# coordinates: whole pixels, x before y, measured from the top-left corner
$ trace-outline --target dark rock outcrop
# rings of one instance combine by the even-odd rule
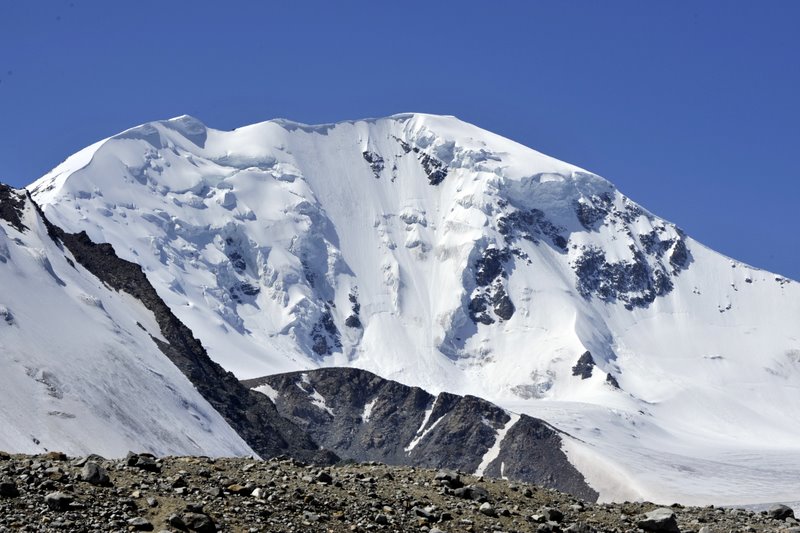
[[[4,184],[0,183],[0,218],[8,222],[13,227],[21,232],[28,229],[22,222],[21,218],[26,198],[24,193],[16,190]]]
[[[376,179],[380,179],[382,172],[385,166],[385,162],[382,156],[374,152],[370,151],[364,151],[362,154],[363,158],[369,163],[371,169]]]
[[[471,294],[467,308],[469,315],[473,322],[488,325],[493,324],[496,318],[503,320],[509,320],[515,312],[515,307],[504,288],[508,278],[506,265],[512,257],[508,250],[491,247],[484,250],[481,256],[475,261],[473,269],[474,273],[475,288]]]
[[[575,376],[579,376],[583,379],[587,379],[591,377],[595,363],[591,353],[587,351],[581,355],[576,364],[572,369],[572,374]]]
[[[377,461],[397,465],[408,465],[476,472],[480,465],[486,475],[539,483],[594,500],[598,496],[569,462],[561,448],[560,433],[543,421],[524,415],[515,420],[503,409],[480,398],[443,393],[434,396],[419,388],[406,386],[359,369],[341,368],[326,368],[311,371],[283,374],[244,381],[245,386],[255,388],[266,384],[277,392],[276,404],[280,413],[308,432],[318,442],[344,458],[359,461]],[[501,430],[506,430],[497,455],[486,466],[481,464],[488,451],[494,447]]]

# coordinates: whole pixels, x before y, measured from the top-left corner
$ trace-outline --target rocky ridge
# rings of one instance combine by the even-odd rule
[[[456,469],[488,476],[535,483],[567,492],[592,501],[596,500],[598,495],[569,461],[562,448],[561,432],[543,421],[529,416],[509,412],[485,400],[472,396],[461,396],[444,392],[433,395],[417,387],[410,387],[360,369],[344,368],[325,368],[277,375],[244,381],[245,385],[268,396],[276,405],[280,414],[307,432],[317,442],[346,460],[375,461],[395,465]]]
[[[408,467],[392,467],[377,463],[345,464],[322,468],[287,459],[275,459],[265,462],[246,458],[212,459],[205,457],[159,457],[130,453],[125,459],[107,460],[98,456],[71,459],[58,452],[35,456],[10,455],[0,452],[0,532],[102,532],[156,531],[307,532],[426,531],[430,533],[523,531],[584,533],[601,532],[799,532],[800,526],[791,509],[780,505],[763,512],[707,507],[660,507],[651,503],[593,504],[551,489],[456,473]]]

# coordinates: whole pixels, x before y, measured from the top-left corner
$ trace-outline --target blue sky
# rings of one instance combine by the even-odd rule
[[[640,204],[677,224],[697,239],[724,254],[800,280],[800,233],[797,228],[800,175],[795,160],[800,148],[800,2],[511,1],[497,2],[307,2],[148,0],[121,2],[74,0],[0,2],[0,180],[19,186],[27,184],[82,147],[139,123],[189,113],[215,128],[227,129],[276,117],[316,123],[413,111],[451,114],[602,175]]]

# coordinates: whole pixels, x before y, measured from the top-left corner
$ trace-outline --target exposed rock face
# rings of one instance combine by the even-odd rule
[[[364,151],[362,154],[365,160],[369,164],[372,171],[376,179],[380,179],[382,170],[384,169],[385,162],[382,156],[374,152],[368,151]]]
[[[509,320],[515,312],[515,306],[507,294],[506,287],[508,279],[507,264],[511,259],[509,251],[492,247],[486,249],[480,257],[474,262],[474,274],[475,288],[472,292],[468,306],[469,315],[473,322],[488,325],[493,324],[497,320]]]
[[[576,364],[572,369],[572,374],[575,376],[579,376],[583,379],[591,378],[593,369],[595,365],[594,359],[588,350],[581,355]]]
[[[472,396],[461,396],[445,393],[434,396],[419,388],[406,386],[359,369],[327,368],[265,377],[244,382],[247,386],[271,396],[282,414],[307,431],[316,441],[344,458],[359,461],[380,461],[388,464],[446,468],[538,483],[594,500],[597,495],[568,461],[561,448],[561,438],[557,430],[538,419],[508,413],[496,405]]]
[[[186,375],[202,395],[255,451],[265,458],[287,453],[299,459],[328,463],[338,459],[335,455],[322,449],[303,431],[291,422],[283,418],[269,399],[242,386],[235,377],[209,358],[202,345],[157,294],[139,265],[120,259],[110,244],[94,244],[85,233],[70,234],[50,223],[40,210],[41,216],[51,237],[68,248],[77,261],[111,288],[128,293],[143,303],[154,315],[167,343],[153,337],[160,350]]]
[[[26,198],[23,192],[15,190],[4,184],[0,183],[0,219],[6,220],[10,224],[19,231],[23,231],[28,228],[21,221],[22,209]]]

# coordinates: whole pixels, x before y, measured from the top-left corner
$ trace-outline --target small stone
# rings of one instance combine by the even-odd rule
[[[583,523],[576,523],[572,524],[564,530],[567,533],[596,533],[595,529],[587,524]]]
[[[377,524],[382,525],[388,525],[389,521],[388,517],[384,514],[377,514],[374,520]]]
[[[412,512],[418,517],[423,519],[427,521],[431,521],[435,518],[432,513],[428,508],[423,508],[418,506],[412,507]]]
[[[646,531],[658,533],[680,533],[674,512],[668,508],[660,508],[647,513],[644,518],[638,521],[637,526]]]
[[[45,502],[50,509],[57,511],[65,511],[69,509],[71,504],[74,500],[73,496],[59,491],[48,493],[45,497]]]
[[[542,511],[542,515],[544,516],[546,521],[559,523],[563,520],[564,516],[562,512],[555,508],[545,507]]]
[[[489,502],[485,502],[479,506],[479,512],[484,515],[493,517],[498,516],[493,506]]]
[[[182,517],[176,514],[172,514],[168,517],[167,521],[169,525],[177,529],[183,530],[186,529],[186,525]]]
[[[68,458],[67,457],[63,452],[53,451],[44,455],[44,459],[51,461],[64,461]]]
[[[215,533],[217,529],[215,524],[209,516],[199,513],[183,513],[182,518],[186,528],[201,533]]]
[[[200,503],[194,502],[186,502],[185,507],[185,511],[192,513],[204,514],[204,505]]]
[[[148,497],[146,500],[148,506],[152,508],[154,508],[158,506],[158,502],[155,498],[151,497]]]
[[[334,481],[333,480],[332,476],[328,473],[324,471],[319,471],[316,476],[316,481],[327,485],[332,483]]]
[[[149,521],[144,518],[140,517],[135,517],[127,521],[128,525],[137,531],[154,531],[154,526]]]
[[[778,520],[784,520],[788,518],[794,518],[794,511],[789,507],[785,505],[780,504],[776,504],[769,508],[767,512],[769,517]]]
[[[232,484],[227,487],[227,489],[230,493],[239,495],[244,496],[250,495],[253,490],[243,485],[237,484]]]
[[[81,479],[84,481],[93,485],[106,486],[110,484],[110,479],[107,470],[95,462],[90,461],[85,463],[81,471]]]
[[[434,480],[452,489],[457,489],[463,487],[460,475],[456,472],[447,470],[441,470],[435,475]]]
[[[453,493],[456,497],[458,497],[475,501],[482,502],[488,501],[488,492],[484,489],[480,487],[472,485],[456,489]]]

